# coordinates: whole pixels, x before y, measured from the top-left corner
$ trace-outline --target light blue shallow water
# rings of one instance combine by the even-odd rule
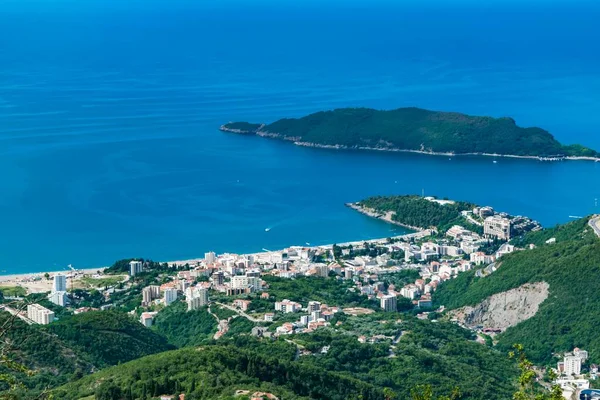
[[[232,119],[262,122],[343,106],[397,107],[412,106],[515,118],[519,124],[543,126],[565,143],[578,142],[600,150],[600,72],[598,6],[571,2],[548,7],[539,3],[443,8],[432,2],[352,2],[325,6],[308,3],[301,7],[287,3],[188,2],[46,1],[0,2],[0,190],[0,268],[8,273],[53,270],[71,263],[80,268],[106,265],[118,258],[140,256],[163,260],[195,257],[206,251],[250,251],[307,243],[318,244],[387,236],[400,231],[344,208],[343,203],[378,194],[425,193],[487,204],[508,212],[532,216],[547,225],[568,221],[570,215],[585,215],[598,210],[600,164],[583,162],[546,163],[504,159],[495,164],[488,158],[452,158],[393,154],[342,152],[301,148],[285,143],[220,133],[217,126]]]

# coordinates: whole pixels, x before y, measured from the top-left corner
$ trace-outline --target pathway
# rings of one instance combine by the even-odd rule
[[[597,236],[600,237],[600,215],[595,215],[590,219],[588,223],[591,228],[592,226],[592,228]]]

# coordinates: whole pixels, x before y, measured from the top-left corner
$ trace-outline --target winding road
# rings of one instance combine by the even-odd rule
[[[594,215],[589,221],[588,223],[589,225],[594,231],[597,236],[600,237],[600,215]]]

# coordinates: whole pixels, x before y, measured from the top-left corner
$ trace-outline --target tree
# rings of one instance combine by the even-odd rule
[[[549,393],[538,394],[534,385],[536,374],[533,363],[527,359],[523,345],[519,344],[514,344],[513,347],[516,350],[509,353],[509,358],[517,360],[521,373],[518,380],[519,386],[519,390],[513,396],[513,400],[559,400],[563,399],[562,390],[559,385],[553,385]],[[551,373],[550,379],[554,380],[557,376]]]
[[[123,394],[119,386],[118,386],[111,380],[106,381],[99,385],[95,392],[95,400],[121,400]]]
[[[431,385],[419,385],[412,389],[411,390],[411,400],[434,400],[433,390]],[[460,399],[461,395],[459,388],[454,388],[449,396],[438,396],[436,400],[456,400]]]

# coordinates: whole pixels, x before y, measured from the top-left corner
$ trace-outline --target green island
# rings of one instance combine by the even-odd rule
[[[411,107],[392,110],[378,110],[366,108],[345,108],[314,113],[300,118],[284,118],[269,124],[258,124],[243,122],[231,122],[221,126],[222,131],[256,135],[290,141],[300,145],[316,147],[402,151],[449,155],[486,155],[540,158],[553,160],[568,158],[598,160],[600,156],[598,152],[580,145],[562,145],[548,132],[538,127],[522,128],[511,117],[498,118],[474,116],[453,112],[440,112]]]

